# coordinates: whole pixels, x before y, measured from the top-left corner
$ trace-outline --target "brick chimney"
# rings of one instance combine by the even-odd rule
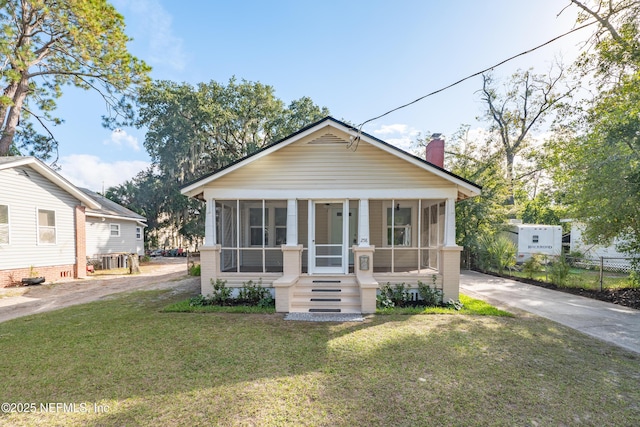
[[[441,134],[436,133],[431,136],[432,139],[426,147],[426,161],[441,168],[444,168],[444,140]]]

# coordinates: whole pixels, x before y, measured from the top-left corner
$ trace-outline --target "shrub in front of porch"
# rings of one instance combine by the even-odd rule
[[[214,306],[250,306],[266,308],[275,307],[275,301],[269,289],[264,288],[261,283],[255,283],[251,280],[243,283],[243,287],[239,289],[237,296],[232,296],[232,289],[226,286],[226,281],[218,279],[214,281],[210,280],[213,286],[213,292],[209,295],[199,295],[190,299],[189,304],[191,307]]]
[[[443,291],[420,281],[418,281],[416,289],[404,283],[398,283],[394,285],[387,283],[381,287],[380,292],[377,296],[377,308],[382,309],[387,309],[397,307],[439,307],[443,306]]]

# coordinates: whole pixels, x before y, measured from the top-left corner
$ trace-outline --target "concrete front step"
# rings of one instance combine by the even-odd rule
[[[360,290],[354,276],[303,276],[298,281],[294,288],[291,302],[290,311],[300,313],[304,312],[321,313],[361,313]]]

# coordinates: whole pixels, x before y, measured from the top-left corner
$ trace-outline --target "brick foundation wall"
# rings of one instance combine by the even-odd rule
[[[34,268],[34,273],[39,277],[45,277],[45,283],[49,283],[74,278],[74,275],[76,266],[72,264],[73,265],[47,266]],[[30,268],[20,268],[22,269],[0,270],[0,287],[4,287],[21,284],[21,279],[30,277],[31,273],[32,273]]]

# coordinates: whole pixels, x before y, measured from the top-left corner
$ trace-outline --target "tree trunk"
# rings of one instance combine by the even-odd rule
[[[13,100],[16,91],[18,86],[18,82],[12,82],[3,90],[3,96],[9,99]],[[7,119],[7,113],[10,107],[10,104],[0,104],[0,117],[2,121],[0,129],[4,129],[4,125]]]
[[[23,75],[16,88],[13,98],[13,105],[9,109],[8,116],[2,127],[2,135],[0,138],[0,156],[4,156],[8,155],[11,146],[14,138],[19,121],[24,101],[28,93],[28,78]]]
[[[138,274],[140,273],[139,260],[137,254],[129,254],[128,257],[128,264],[129,274]]]
[[[514,177],[513,173],[515,154],[510,150],[506,150],[506,170],[507,180],[509,188],[509,198],[507,202],[508,205],[515,205]]]

